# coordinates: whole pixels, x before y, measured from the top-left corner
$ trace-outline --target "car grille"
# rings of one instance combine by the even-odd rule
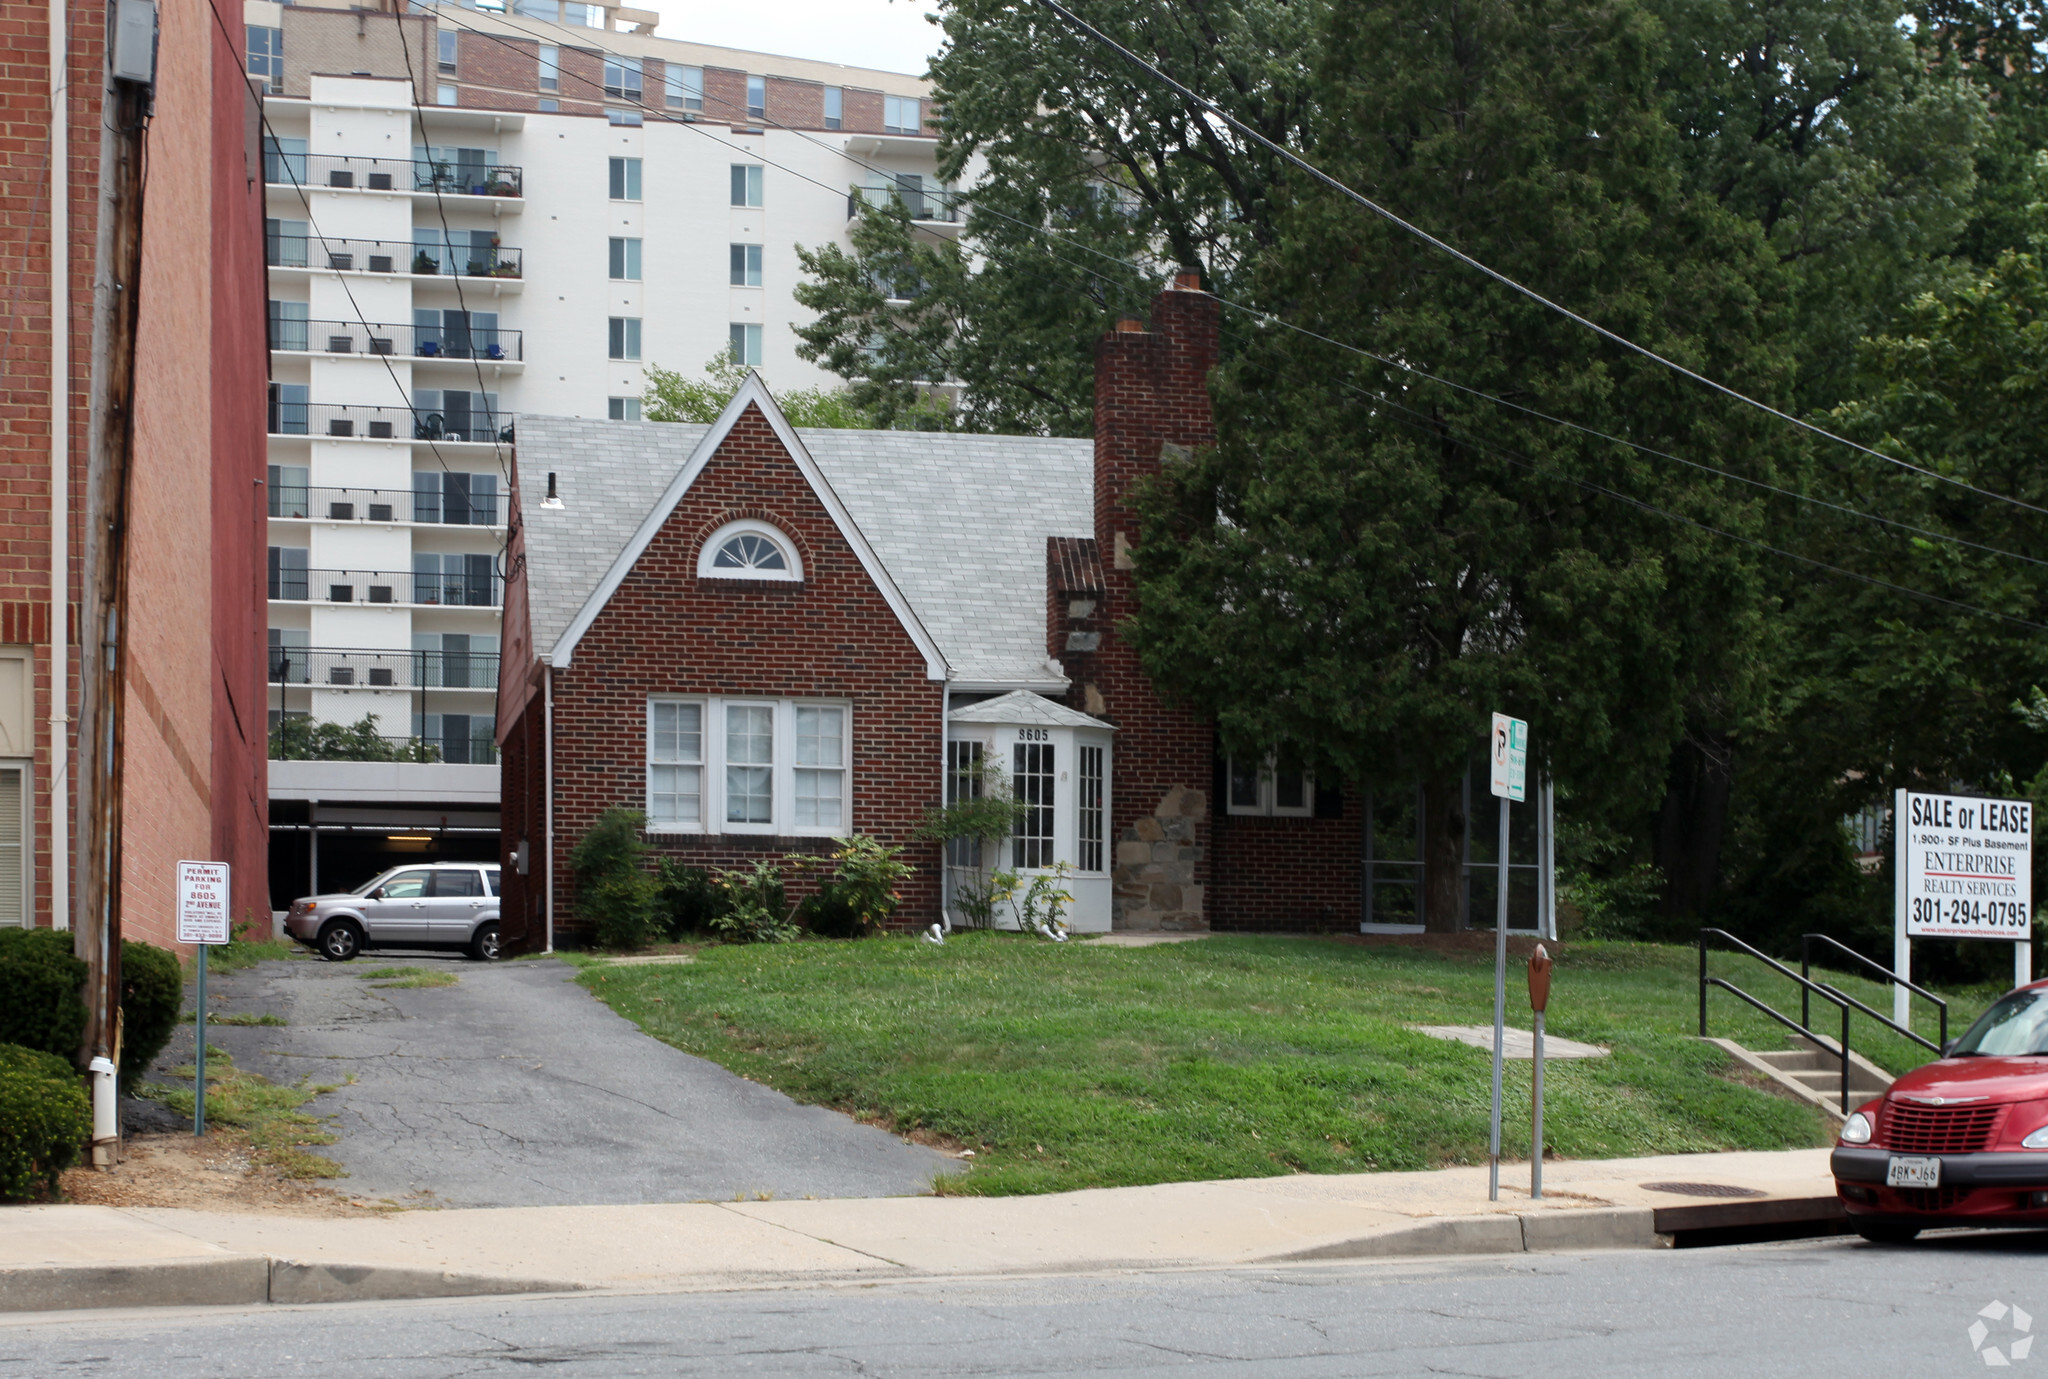
[[[1999,1105],[1977,1105],[1950,1107],[1925,1107],[1893,1100],[1885,1108],[1885,1145],[1894,1152],[1928,1154],[1963,1153],[1984,1150],[1991,1144],[2006,1107]]]
[[[1906,1209],[1923,1212],[1942,1212],[1952,1210],[1971,1194],[1973,1189],[1965,1187],[1940,1187],[1929,1189],[1894,1189]]]

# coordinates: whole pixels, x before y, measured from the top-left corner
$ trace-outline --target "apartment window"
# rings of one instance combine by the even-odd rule
[[[1083,872],[1097,872],[1104,869],[1104,775],[1105,749],[1100,746],[1082,746],[1077,750],[1079,759],[1077,813],[1078,830],[1077,869]]]
[[[308,548],[270,546],[267,553],[268,575],[268,599],[283,601],[305,601],[308,597]]]
[[[306,182],[308,140],[293,138],[277,138],[266,134],[263,141],[265,183],[302,185]]]
[[[730,325],[730,347],[736,364],[745,367],[758,367],[762,362],[762,326],[757,323],[736,323]]]
[[[538,101],[538,108],[540,113],[559,113],[559,100],[543,98]]]
[[[268,633],[268,682],[279,684],[306,684],[310,682],[309,665],[310,632],[304,630],[269,628]]]
[[[309,467],[270,465],[267,469],[268,516],[274,518],[306,518],[309,514]]]
[[[416,523],[462,525],[496,525],[499,517],[498,492],[498,475],[490,473],[477,474],[436,469],[415,471],[413,475],[413,519]]]
[[[604,92],[607,96],[630,101],[639,101],[642,96],[642,69],[639,59],[613,56],[606,59],[603,65]]]
[[[283,219],[265,218],[266,264],[273,266],[307,267],[309,222]]]
[[[308,349],[308,303],[270,300],[268,304],[271,349],[283,351],[304,351]]]
[[[613,237],[609,241],[609,275],[612,280],[635,281],[641,280],[642,239]]]
[[[309,435],[309,393],[307,384],[272,383],[269,388],[268,417],[268,433],[283,435]]]
[[[669,108],[696,111],[703,110],[703,72],[701,68],[679,66],[671,64],[664,69],[665,102]]]
[[[608,418],[612,420],[633,421],[637,422],[642,419],[642,400],[637,397],[609,397],[608,402]]]
[[[626,109],[607,107],[605,113],[609,124],[616,126],[638,127],[644,123],[641,112],[635,109]]]
[[[1228,812],[1233,815],[1308,817],[1314,814],[1314,784],[1312,774],[1296,766],[1280,766],[1274,758],[1254,763],[1231,758],[1228,764]]]
[[[413,558],[413,577],[412,602],[423,605],[458,607],[496,607],[501,602],[493,555],[486,553],[451,553],[415,552]]]
[[[457,87],[451,84],[441,84],[436,86],[436,103],[441,106],[457,106],[459,102]]]
[[[609,358],[616,360],[627,360],[638,361],[641,357],[641,318],[623,317],[608,318],[609,342]]]
[[[1018,868],[1044,868],[1054,865],[1054,817],[1055,749],[1051,742],[1021,742],[1014,744],[1011,787],[1016,800],[1024,806],[1012,836],[1012,866]]]
[[[736,207],[761,207],[763,203],[763,167],[759,165],[731,165],[731,204]]]
[[[493,689],[497,684],[499,641],[495,635],[457,633],[413,633],[413,671],[421,688],[456,688]]]
[[[917,98],[886,96],[884,102],[884,126],[886,132],[902,134],[921,134],[922,127],[921,101]]]
[[[497,759],[494,738],[494,716],[486,714],[415,713],[412,718],[414,736],[439,751],[441,761],[454,764],[489,764]],[[451,894],[443,887],[477,886],[474,873],[442,872],[433,874],[436,895]],[[479,893],[475,891],[460,891],[464,895]]]
[[[647,784],[647,817],[650,828],[702,826],[703,704],[655,700],[648,707]]]
[[[758,287],[762,285],[762,246],[750,244],[731,244],[730,249],[730,285],[739,286]]]
[[[747,81],[747,113],[750,118],[761,118],[765,116],[765,76],[748,76]]]
[[[440,30],[438,34],[438,64],[440,72],[453,73],[457,70],[458,57],[457,33],[452,30]]]
[[[413,352],[417,357],[461,359],[499,359],[505,356],[498,332],[498,313],[452,309],[415,308],[413,315],[414,334]]]
[[[836,130],[842,128],[843,100],[843,92],[841,87],[826,87],[823,91],[823,105],[824,127],[829,130]]]
[[[610,159],[610,199],[617,200],[638,201],[642,199],[642,160],[638,158],[615,157]]]
[[[248,71],[251,76],[260,78],[267,92],[281,93],[283,88],[283,33],[281,28],[246,26]]]
[[[498,393],[462,390],[416,389],[414,393],[415,439],[483,443],[499,439],[497,413]],[[473,519],[465,516],[451,516],[447,520],[465,522]],[[473,520],[495,523],[494,516]],[[488,479],[495,486],[494,476],[477,476]]]
[[[546,92],[560,92],[560,51],[558,45],[540,45],[538,52],[538,90]]]

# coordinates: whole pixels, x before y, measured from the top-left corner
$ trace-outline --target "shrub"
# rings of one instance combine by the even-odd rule
[[[712,930],[726,941],[736,943],[780,943],[794,940],[800,932],[790,918],[780,866],[774,861],[756,861],[750,871],[719,871],[715,879],[727,898],[729,908],[711,921]]]
[[[914,869],[899,860],[902,849],[885,847],[871,836],[859,835],[841,841],[831,857],[835,875],[799,907],[799,916],[812,933],[831,938],[860,938],[884,928],[900,902],[899,885]],[[792,863],[810,860],[792,857]]]
[[[656,908],[670,938],[681,938],[684,934],[710,932],[716,920],[730,910],[730,900],[711,875],[703,869],[686,865],[663,857],[658,864],[658,894]]]
[[[594,924],[598,946],[622,950],[647,946],[653,935],[658,886],[642,865],[646,849],[641,833],[646,817],[638,811],[615,807],[604,812],[572,849],[569,860],[577,882],[578,912]]]
[[[118,1073],[124,1084],[141,1077],[164,1048],[176,1028],[181,1014],[184,980],[179,961],[174,954],[140,941],[122,942],[122,1047]]]
[[[12,1044],[0,1043],[0,1200],[26,1198],[40,1189],[55,1194],[59,1174],[78,1160],[91,1132],[90,1105],[79,1076],[64,1057]]]
[[[72,954],[72,934],[46,929],[0,929],[0,1043],[16,1045],[58,1056],[67,1061],[75,1058],[83,1038],[88,1013],[80,992],[88,974],[87,964]]]

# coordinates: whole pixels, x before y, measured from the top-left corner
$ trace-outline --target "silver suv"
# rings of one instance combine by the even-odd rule
[[[500,867],[490,863],[432,863],[403,866],[387,871],[354,892],[306,897],[293,902],[284,925],[288,934],[332,961],[348,961],[367,949],[399,948],[465,950],[477,960],[492,961],[499,957]]]

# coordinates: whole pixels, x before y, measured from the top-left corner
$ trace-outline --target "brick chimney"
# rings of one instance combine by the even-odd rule
[[[1126,502],[1134,482],[1158,471],[1168,454],[1212,443],[1215,433],[1206,382],[1219,354],[1219,303],[1200,288],[1199,274],[1184,273],[1154,299],[1151,326],[1123,320],[1097,344],[1094,481],[1095,577],[1102,586],[1080,637],[1071,625],[1058,637],[1075,684],[1069,701],[1116,724],[1111,811],[1114,928],[1205,930],[1214,735],[1208,724],[1183,710],[1163,705],[1132,651],[1114,634],[1115,623],[1136,610],[1132,555],[1140,525]],[[1053,605],[1078,614],[1086,601],[1079,590],[1050,590]],[[1063,553],[1058,565],[1074,570],[1080,552]]]

